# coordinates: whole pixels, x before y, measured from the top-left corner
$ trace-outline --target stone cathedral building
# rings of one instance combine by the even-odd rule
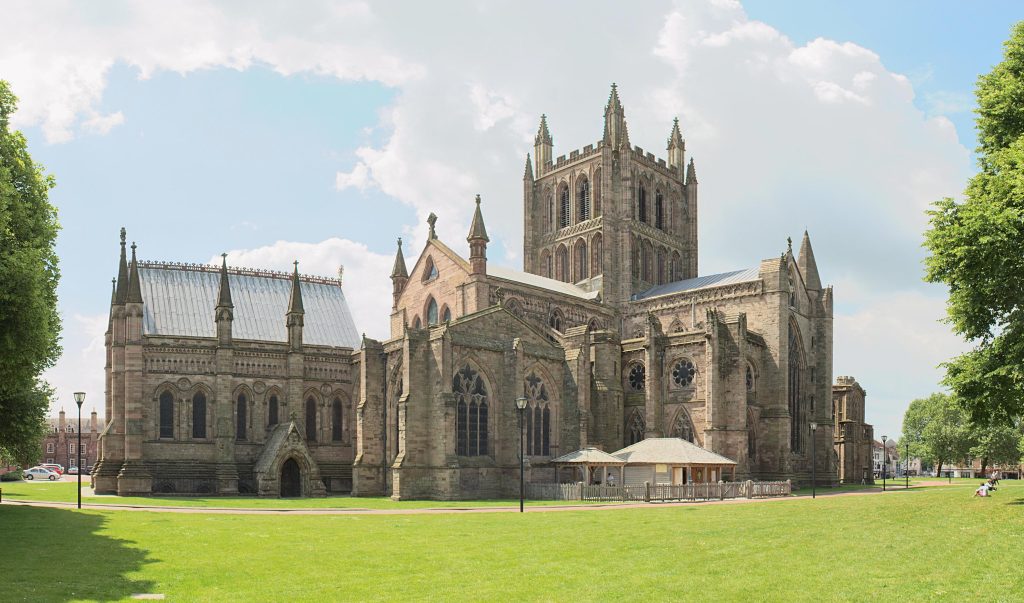
[[[437,237],[432,214],[427,242],[409,267],[399,243],[391,278],[393,289],[389,339],[381,341],[357,337],[338,281],[234,269],[148,263],[127,262],[122,239],[121,273],[114,293],[108,337],[108,418],[96,490],[126,493],[153,490],[317,494],[325,489],[394,497],[451,499],[510,496],[518,492],[519,432],[515,398],[527,398],[523,429],[529,481],[550,482],[557,478],[550,459],[589,445],[611,452],[648,437],[681,437],[736,461],[738,478],[808,480],[813,448],[818,480],[832,483],[837,477],[832,414],[832,289],[822,285],[807,232],[796,253],[790,244],[768,258],[729,273],[698,275],[698,180],[677,121],[671,127],[664,160],[630,144],[624,109],[614,84],[604,112],[604,132],[597,142],[555,158],[547,120],[543,117],[523,175],[524,271],[488,264],[484,207],[477,196],[465,259]]]

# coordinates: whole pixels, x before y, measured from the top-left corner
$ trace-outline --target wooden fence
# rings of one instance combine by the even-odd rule
[[[678,485],[664,484],[649,484],[625,486],[587,485],[578,482],[561,484],[545,483],[526,483],[526,497],[532,500],[551,500],[617,502],[655,502],[678,501],[719,500],[742,498],[756,498],[786,496],[791,493],[791,485],[790,481],[778,482],[761,482],[748,481],[742,482],[691,483]]]

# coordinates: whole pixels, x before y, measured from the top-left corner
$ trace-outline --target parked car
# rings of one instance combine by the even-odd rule
[[[64,466],[57,464],[43,464],[39,466],[41,466],[55,472],[59,475],[63,475],[64,471]]]
[[[69,475],[78,475],[79,471],[78,467],[69,467],[66,473]]]
[[[25,480],[30,481],[38,479],[45,479],[51,481],[59,480],[61,475],[45,467],[40,466],[28,469],[23,474]]]

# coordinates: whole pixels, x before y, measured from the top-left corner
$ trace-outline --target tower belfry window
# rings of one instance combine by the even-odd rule
[[[569,226],[570,218],[570,197],[568,187],[563,187],[560,192],[559,228],[565,228]]]
[[[584,178],[580,181],[578,189],[578,197],[579,221],[585,221],[590,219],[591,215],[591,209],[590,188],[588,180]]]
[[[646,192],[645,187],[640,183],[638,190],[638,205],[637,209],[638,221],[646,223],[647,221],[647,215]]]
[[[655,198],[655,226],[659,229],[664,229],[664,223],[663,196],[661,192],[657,190]]]

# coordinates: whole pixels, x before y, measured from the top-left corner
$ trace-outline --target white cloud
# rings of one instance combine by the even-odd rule
[[[114,113],[106,115],[100,115],[98,114],[82,123],[83,130],[101,135],[105,135],[114,127],[124,123],[124,115],[120,110]]]
[[[393,104],[381,111],[380,130],[390,133],[382,143],[362,146],[353,165],[339,166],[334,182],[339,190],[376,188],[415,209],[419,223],[435,211],[441,238],[462,250],[476,192],[480,194],[494,250],[507,249],[505,261],[516,260],[521,243],[523,162],[540,114],[547,113],[558,156],[595,142],[602,134],[601,116],[611,80],[619,82],[633,143],[662,155],[673,116],[680,116],[688,152],[695,157],[700,181],[700,268],[705,273],[752,265],[785,249],[785,239],[809,228],[824,282],[842,281],[835,295],[845,313],[836,320],[836,374],[856,373],[877,400],[900,400],[912,380],[915,392],[937,387],[934,365],[953,349],[939,324],[923,320],[916,303],[935,315],[942,297],[920,284],[924,210],[931,201],[959,193],[972,165],[945,113],[956,109],[938,97],[927,115],[915,107],[912,79],[887,70],[878,54],[857,44],[819,38],[800,46],[770,24],[750,19],[733,0],[647,4],[642,12],[616,3],[559,3],[544,5],[544,20],[518,3],[486,3],[450,8],[440,20],[432,3],[368,4],[305,3],[300,11],[271,2],[233,6],[189,0],[173,7],[136,1],[102,9],[70,2],[15,4],[0,49],[0,71],[22,98],[17,124],[40,124],[50,141],[70,140],[77,125],[98,116],[109,67],[118,62],[136,67],[143,78],[165,69],[181,73],[220,67],[243,69],[259,62],[281,73],[327,74],[345,80],[374,80],[396,88]],[[247,264],[286,268],[294,255],[330,275],[339,261],[348,265],[347,287],[359,327],[380,335],[387,318],[389,257],[370,254],[359,242],[333,239],[316,244],[280,243],[238,253]],[[900,349],[903,371],[869,359]],[[421,225],[402,226],[418,240],[423,236]]]

